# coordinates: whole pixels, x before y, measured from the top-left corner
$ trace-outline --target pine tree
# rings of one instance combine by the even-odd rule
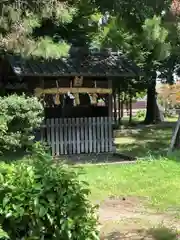
[[[9,52],[13,52],[28,56],[28,55],[41,56],[47,58],[51,57],[56,58],[67,54],[69,48],[68,44],[63,40],[54,42],[54,36],[48,37],[49,36],[37,37],[35,38],[33,35],[34,30],[41,27],[42,24],[45,19],[49,19],[58,26],[64,26],[72,22],[73,18],[77,12],[75,5],[60,1],[56,0],[46,0],[32,1],[24,0],[26,1],[16,0],[10,1],[0,2],[0,10],[1,8],[0,17],[0,37],[1,49],[5,50]]]
[[[113,5],[117,7],[112,12],[109,24],[102,29],[102,33],[95,40],[101,45],[112,46],[116,49],[121,51],[138,64],[144,72],[145,76],[138,81],[131,81],[134,87],[135,91],[147,89],[148,100],[146,120],[145,123],[152,123],[160,120],[160,115],[157,107],[155,85],[156,87],[156,71],[162,68],[165,62],[169,57],[172,51],[171,42],[169,38],[169,31],[162,20],[164,12],[165,12],[169,9],[170,1],[141,1],[143,0],[135,1],[121,1],[121,2],[114,0]],[[101,3],[101,0],[97,1]]]

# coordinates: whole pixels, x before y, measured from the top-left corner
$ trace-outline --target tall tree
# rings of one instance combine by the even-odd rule
[[[160,120],[160,116],[156,99],[156,71],[160,69],[169,55],[171,50],[168,32],[162,20],[163,15],[169,8],[171,1],[141,1],[143,0],[135,1],[123,1],[119,2],[114,0],[113,5],[117,8],[110,14],[112,15],[110,23],[105,27],[103,29],[104,36],[102,33],[99,42],[103,45],[108,46],[106,45],[112,46],[130,56],[137,64],[141,66],[145,73],[145,77],[142,77],[139,82],[135,83],[137,88],[147,88],[148,101],[147,108],[147,112],[145,122],[150,123],[155,122]]]
[[[150,123],[155,123],[161,121],[161,116],[157,102],[156,95],[156,86],[157,72],[160,68],[163,63],[164,60],[170,55],[171,47],[170,43],[168,41],[168,31],[162,26],[162,22],[160,17],[154,17],[151,19],[147,19],[144,24],[143,26],[145,42],[145,45],[148,52],[145,61],[144,67],[146,80],[147,82],[147,110],[146,114],[145,123],[149,124]]]

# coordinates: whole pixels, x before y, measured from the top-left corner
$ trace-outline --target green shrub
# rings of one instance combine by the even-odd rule
[[[1,108],[0,115],[0,151],[11,150],[16,150],[19,148],[23,148],[32,145],[33,141],[33,130],[39,127],[43,119],[43,108],[41,104],[36,97],[27,97],[24,95],[20,96],[16,95],[11,95],[7,97],[0,97],[0,104]]]
[[[2,226],[2,230],[7,233],[11,240],[20,239],[28,239],[37,240],[41,239],[56,240],[93,240],[98,239],[97,224],[97,220],[94,213],[95,209],[91,205],[88,199],[89,190],[85,188],[85,183],[81,183],[79,182],[77,173],[65,166],[54,165],[51,160],[44,160],[45,157],[42,154],[39,158],[34,160],[30,159],[26,161],[16,163],[11,165],[3,164],[0,169],[0,226]]]
[[[9,237],[6,232],[3,231],[1,225],[0,227],[0,239],[3,240],[9,239]]]

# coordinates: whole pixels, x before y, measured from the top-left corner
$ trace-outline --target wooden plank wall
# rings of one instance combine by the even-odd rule
[[[53,156],[57,156],[61,155],[68,154],[93,153],[103,153],[112,151],[112,143],[113,139],[112,132],[112,121],[110,117],[99,117],[95,118],[77,118],[47,119],[44,126],[41,130],[41,140],[47,142],[50,147]]]

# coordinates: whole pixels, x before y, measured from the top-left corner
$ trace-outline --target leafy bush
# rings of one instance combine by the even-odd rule
[[[144,110],[139,110],[138,112],[137,110],[136,117],[137,118],[145,118],[146,114],[146,111]]]
[[[43,108],[41,104],[36,97],[27,97],[24,95],[20,96],[16,95],[11,95],[7,97],[0,97],[0,104],[1,108],[0,115],[0,151],[9,150],[17,150],[15,149],[26,147],[32,144],[33,140],[33,133],[32,135],[33,130],[39,127],[43,119]]]
[[[1,165],[0,172],[0,226],[2,226],[2,230],[7,233],[11,240],[20,239],[34,239],[63,240],[93,240],[98,239],[97,220],[93,210],[95,210],[91,205],[88,199],[89,190],[85,188],[85,183],[81,183],[79,182],[77,173],[65,166],[54,165],[51,160],[44,160],[46,156],[42,155],[34,160],[29,159],[29,160],[9,165],[5,164]]]
[[[9,237],[6,232],[3,231],[1,225],[0,227],[0,239],[3,240],[9,239]]]

